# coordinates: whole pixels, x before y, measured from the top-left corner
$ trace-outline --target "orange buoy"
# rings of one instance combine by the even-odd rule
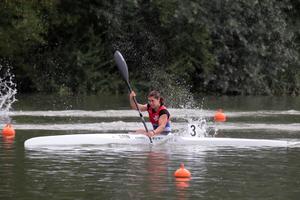
[[[184,168],[184,164],[182,163],[181,162],[180,168],[175,171],[174,176],[177,178],[190,178],[191,176],[191,175],[190,171]]]
[[[11,125],[12,124],[6,124],[2,131],[3,136],[6,138],[14,138],[15,136],[15,131]]]
[[[222,109],[220,109],[215,113],[214,118],[214,120],[217,122],[225,122],[226,120],[226,115],[224,114]]]

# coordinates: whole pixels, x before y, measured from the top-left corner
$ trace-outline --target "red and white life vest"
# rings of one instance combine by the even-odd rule
[[[167,109],[164,105],[160,106],[156,112],[155,111],[154,109],[149,106],[148,105],[148,110],[147,110],[149,115],[149,119],[153,126],[154,130],[159,126],[159,114],[161,110],[167,110]],[[167,125],[166,123],[165,130],[163,130],[169,132],[171,131],[170,120],[170,116],[168,119]]]

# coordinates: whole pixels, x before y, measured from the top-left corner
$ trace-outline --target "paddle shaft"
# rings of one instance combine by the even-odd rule
[[[147,132],[148,132],[148,128],[147,128],[145,120],[138,106],[138,104],[135,97],[133,97],[133,100],[135,104],[137,110],[141,119],[143,124],[146,131]],[[130,93],[132,92],[132,89],[129,83],[129,82],[126,81],[127,86]],[[150,138],[148,135],[150,142],[151,143],[153,142],[151,136]]]

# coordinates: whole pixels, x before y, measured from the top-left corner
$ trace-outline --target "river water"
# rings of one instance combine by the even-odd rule
[[[6,200],[11,199],[17,200],[48,199],[54,200],[63,199],[77,200],[92,199],[268,199],[299,199],[300,193],[300,148],[247,148],[225,147],[182,146],[161,145],[157,146],[142,146],[116,145],[93,147],[87,146],[64,149],[34,150],[24,150],[24,141],[30,138],[39,136],[85,133],[104,133],[127,132],[143,127],[138,118],[136,111],[129,110],[127,98],[123,96],[115,97],[105,95],[84,97],[63,97],[34,95],[18,96],[18,101],[13,106],[14,110],[9,113],[16,132],[16,138],[12,140],[6,140],[1,135],[0,146],[0,199]],[[218,129],[218,137],[278,139],[283,140],[300,141],[300,98],[283,97],[279,98],[263,97],[206,97],[198,108],[171,108],[173,127],[178,131],[182,131],[186,128],[188,123],[203,119],[207,119],[207,125]],[[179,168],[180,163],[184,163],[186,168],[191,171],[192,176],[191,180],[178,180],[173,177],[173,173]],[[223,108],[228,119],[225,123],[214,123],[211,119],[218,108]]]

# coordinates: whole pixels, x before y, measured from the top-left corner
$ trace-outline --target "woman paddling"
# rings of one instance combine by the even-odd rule
[[[170,133],[171,132],[170,119],[170,115],[167,109],[164,105],[164,100],[161,96],[159,92],[154,90],[155,91],[151,91],[148,95],[148,103],[146,104],[137,104],[141,112],[148,111],[149,117],[149,119],[153,126],[153,130],[147,132],[144,130],[140,130],[137,132],[140,132],[150,137],[152,137],[159,134],[166,135]],[[137,97],[134,91],[132,91],[129,97],[131,108],[136,110],[137,109],[133,99],[133,98]]]

